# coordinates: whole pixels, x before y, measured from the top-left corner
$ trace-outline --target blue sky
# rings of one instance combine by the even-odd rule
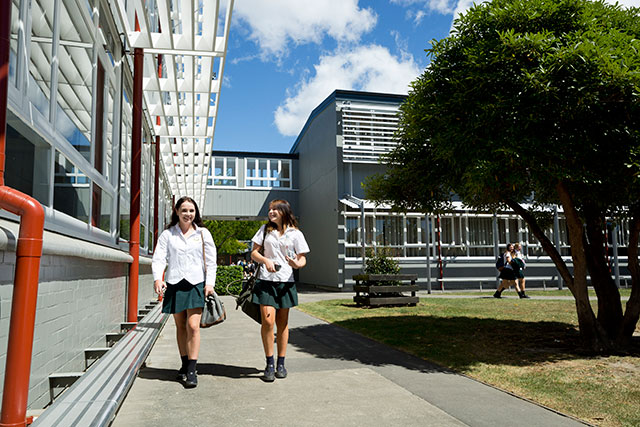
[[[214,150],[270,152],[288,152],[311,111],[335,89],[362,90],[376,92],[407,93],[409,83],[422,73],[429,62],[425,52],[430,40],[446,37],[449,33],[454,17],[468,9],[473,1],[466,0],[235,0],[228,49],[214,141]],[[628,6],[640,6],[640,0],[624,0],[619,3]]]

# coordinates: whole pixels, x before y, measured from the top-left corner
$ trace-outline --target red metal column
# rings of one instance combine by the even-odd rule
[[[159,183],[160,167],[159,169],[160,155],[160,137],[156,135],[155,148],[155,162],[154,185],[154,245],[153,243],[154,251],[156,246],[158,237],[159,220],[160,216],[158,211]],[[162,54],[158,54],[157,58],[158,66],[158,77],[161,78],[162,76]],[[161,124],[160,116],[157,116],[157,125]],[[160,26],[159,24],[159,32],[160,30]]]
[[[156,246],[158,237],[159,221],[160,216],[158,211],[159,197],[159,180],[160,170],[159,166],[160,160],[160,137],[156,135],[155,148],[155,162],[154,185],[154,246],[154,251]]]
[[[140,222],[141,153],[142,141],[142,112],[143,90],[142,84],[143,78],[143,48],[134,48],[134,72],[133,105],[132,135],[131,172],[130,227],[130,247],[129,252],[133,259],[129,273],[129,282],[127,316],[127,322],[137,322],[137,314],[139,279]]]
[[[20,216],[21,220],[16,253],[16,263],[4,382],[2,405],[0,420],[0,427],[19,426],[26,426],[26,416],[33,343],[40,262],[44,222],[44,211],[39,202],[27,195],[4,185],[4,177],[9,66],[10,41],[11,3],[3,0],[0,4],[0,207]]]

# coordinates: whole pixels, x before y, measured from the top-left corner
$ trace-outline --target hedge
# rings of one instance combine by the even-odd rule
[[[220,295],[232,294],[233,295],[238,295],[242,287],[243,269],[241,266],[232,265],[228,266],[218,266],[217,269],[215,289],[216,293]],[[228,290],[227,293],[227,284],[232,283]]]

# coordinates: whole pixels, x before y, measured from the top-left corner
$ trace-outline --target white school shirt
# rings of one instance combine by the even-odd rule
[[[216,248],[212,237],[208,229],[197,226],[194,232],[185,238],[178,224],[177,224],[162,232],[158,240],[152,259],[152,270],[154,280],[162,280],[163,273],[167,267],[164,279],[168,284],[176,284],[184,278],[193,285],[205,281],[205,285],[215,286],[217,264],[216,259]],[[206,262],[206,277],[205,279],[203,256],[203,239],[205,248]]]
[[[263,247],[264,251],[263,255],[281,266],[279,271],[273,272],[269,272],[262,263],[258,274],[258,278],[263,280],[275,282],[294,282],[293,268],[288,263],[285,258],[288,249],[298,254],[305,254],[310,252],[308,245],[303,234],[300,230],[293,228],[288,228],[281,236],[276,229],[266,234],[263,245],[263,236],[265,225],[263,225],[253,237],[252,242]]]

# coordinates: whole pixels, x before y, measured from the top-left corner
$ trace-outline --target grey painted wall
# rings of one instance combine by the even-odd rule
[[[299,155],[299,170],[305,172],[300,174],[299,185],[299,211],[300,225],[311,251],[307,259],[307,266],[300,270],[300,282],[337,288],[340,284],[338,276],[338,198],[336,197],[338,189],[338,151],[336,147],[336,129],[337,123],[335,103],[331,103],[316,116],[299,142],[296,151]]]
[[[49,391],[48,376],[55,372],[80,372],[84,370],[84,348],[105,347],[105,333],[119,331],[121,322],[126,321],[126,301],[129,263],[102,261],[70,256],[44,255],[41,259],[35,329],[28,403],[30,409],[41,409],[49,403]],[[13,272],[15,268],[15,251],[0,251],[0,266],[3,273],[0,277],[0,384],[4,384],[4,378],[13,286]],[[140,271],[138,304],[139,308],[158,297],[153,293],[153,285],[150,264],[141,262]]]
[[[222,188],[210,188],[206,190],[205,206],[201,213],[205,219],[267,218],[268,205],[271,200],[278,199],[284,199],[290,202],[295,214],[298,214],[298,192],[295,190],[260,190],[241,188],[224,189]]]

